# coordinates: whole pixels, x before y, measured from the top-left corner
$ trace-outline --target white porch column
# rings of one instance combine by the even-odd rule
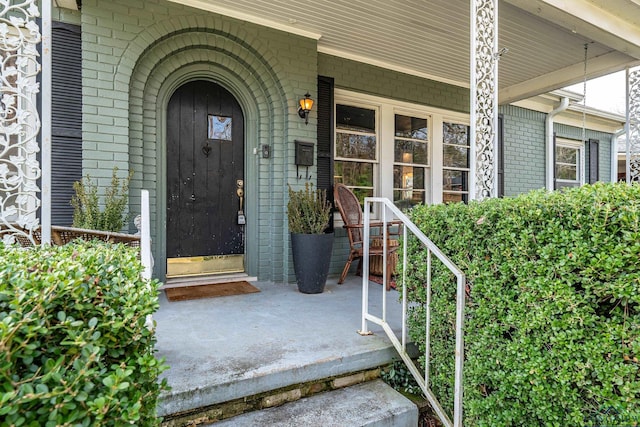
[[[626,75],[627,79],[626,91],[627,99],[627,110],[626,131],[627,135],[626,154],[626,182],[640,182],[640,66],[632,69],[627,69]]]
[[[51,162],[52,148],[52,136],[51,132],[52,114],[51,106],[52,90],[51,82],[52,72],[52,2],[47,0],[42,0],[42,63],[41,86],[42,93],[41,102],[41,121],[42,153],[41,157],[42,167],[42,177],[41,181],[42,187],[41,220],[41,239],[43,244],[51,244],[51,221],[52,195],[51,191],[52,183],[52,166]]]
[[[470,171],[470,186],[469,190],[470,198],[480,200],[490,197],[496,197],[498,193],[497,162],[498,137],[497,133],[498,115],[498,72],[497,68],[498,54],[498,0],[471,0],[471,13],[470,84],[471,88],[470,95],[471,100],[470,117],[471,148]]]
[[[41,206],[39,195],[38,180],[42,176],[37,157],[40,147],[37,140],[41,125],[36,96],[39,90],[37,77],[41,70],[37,46],[41,39],[40,29],[36,20],[40,15],[38,0],[0,1],[0,79],[2,83],[2,94],[0,100],[0,237],[7,242],[14,242],[16,237],[35,242],[32,232],[38,225],[37,211]],[[50,12],[50,1],[43,1],[47,5]]]

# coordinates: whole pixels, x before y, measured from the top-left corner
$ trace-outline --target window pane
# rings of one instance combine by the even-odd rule
[[[336,107],[336,128],[339,129],[350,130],[369,133],[375,133],[375,110],[337,104]]]
[[[448,170],[443,170],[443,189],[453,191],[468,191],[468,172],[464,171]]]
[[[469,148],[461,146],[449,145],[444,145],[443,162],[444,166],[464,168],[469,168]]]
[[[336,133],[336,156],[339,157],[359,159],[374,160],[376,159],[376,135],[360,135],[344,133]]]
[[[208,139],[212,139],[228,141],[232,141],[232,118],[222,116],[208,115]]]
[[[413,206],[420,204],[424,204],[426,201],[426,191],[410,190],[394,190],[394,204],[403,211]]]
[[[467,203],[468,201],[468,194],[458,193],[450,193],[444,192],[443,195],[443,202],[445,203],[449,203],[462,202]]]
[[[464,125],[460,124],[447,123],[443,123],[443,142],[446,144],[469,145],[469,126]]]
[[[578,158],[578,154],[579,150],[575,148],[568,147],[556,146],[556,162],[562,163],[577,164]]]
[[[342,183],[348,186],[359,187],[373,187],[373,164],[369,163],[342,161],[335,161],[334,166],[335,175],[334,178],[334,183]]]
[[[578,182],[568,183],[570,182],[557,182],[556,185],[556,189],[568,188],[577,187],[580,185]]]
[[[416,167],[396,165],[394,167],[394,188],[399,189],[425,189],[425,169],[420,167]]]
[[[409,141],[396,139],[394,143],[394,161],[401,163],[428,164],[428,144],[417,141]]]
[[[367,197],[373,197],[373,189],[353,188],[351,188],[354,193],[358,199],[360,203],[361,206],[364,206],[364,198]],[[370,206],[373,207],[373,205]]]
[[[577,167],[572,165],[560,164],[556,164],[556,178],[564,180],[578,180],[577,171]]]
[[[402,115],[395,115],[395,136],[422,140],[427,141],[428,139],[427,119],[411,117]]]

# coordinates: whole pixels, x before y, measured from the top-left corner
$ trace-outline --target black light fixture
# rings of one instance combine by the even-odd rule
[[[308,116],[314,104],[314,100],[310,98],[311,95],[307,92],[299,101],[298,113],[300,117],[305,119],[305,124],[308,124]]]

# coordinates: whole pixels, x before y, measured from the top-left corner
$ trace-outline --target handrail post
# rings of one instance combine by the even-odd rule
[[[464,322],[465,288],[466,282],[464,276],[458,276],[457,285],[456,318],[455,356],[455,371],[454,394],[454,427],[463,427],[463,372],[464,350],[464,337],[463,332]]]
[[[150,225],[149,190],[141,190],[141,218],[140,239],[141,260],[143,267],[142,277],[145,279],[150,280],[152,276],[152,261],[151,248]]]
[[[358,332],[362,335],[368,335],[372,333],[367,328],[368,302],[368,291],[369,269],[369,248],[370,226],[370,203],[365,197],[364,210],[364,222],[362,244],[363,248],[363,257],[362,261],[363,265],[362,280],[363,293],[362,310],[362,319],[361,330]]]

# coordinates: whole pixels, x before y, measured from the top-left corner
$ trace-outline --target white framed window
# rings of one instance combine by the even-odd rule
[[[407,208],[419,204],[440,203],[443,199],[443,155],[448,158],[449,153],[460,149],[454,141],[450,141],[451,148],[444,149],[442,129],[444,122],[458,124],[464,128],[468,137],[469,115],[427,106],[336,89],[335,94],[334,183],[341,183],[351,188],[361,201],[368,196],[376,196],[388,198],[401,208]],[[467,187],[448,190],[457,197],[462,193],[468,191]],[[457,163],[451,159],[449,166],[450,171],[456,171]],[[465,175],[468,179],[468,154],[465,159]],[[464,150],[469,150],[467,141]]]
[[[584,184],[584,167],[585,163],[584,144],[580,141],[564,139],[556,138],[555,155],[555,163],[554,167],[555,175],[555,188],[559,189],[567,187],[577,187]]]
[[[378,156],[378,142],[379,138],[378,131],[378,108],[370,106],[360,106],[338,103],[336,105],[335,122],[336,136],[335,134],[334,182],[344,184],[353,190],[362,203],[365,197],[375,196]]]
[[[459,123],[447,122],[443,122],[443,140],[442,144],[443,154],[443,162],[442,170],[443,174],[442,187],[443,202],[447,203],[454,202],[468,202],[469,196],[470,151],[470,129],[468,125]]]
[[[394,118],[394,152],[393,175],[393,202],[402,209],[409,208],[417,204],[425,204],[428,200],[430,168],[430,152],[428,118],[415,117],[408,115],[395,113]]]

